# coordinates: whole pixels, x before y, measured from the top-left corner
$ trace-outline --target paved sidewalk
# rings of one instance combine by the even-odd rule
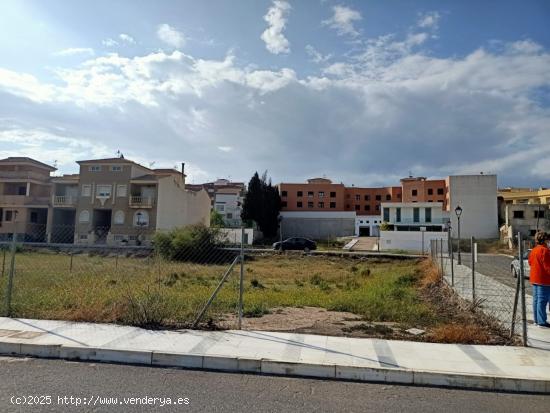
[[[512,312],[515,292],[515,288],[510,287],[490,277],[475,271],[476,287],[476,300],[482,300],[481,309],[488,314],[495,317],[501,321],[505,327],[510,328],[512,319]],[[539,349],[550,350],[550,328],[541,328],[533,325],[533,305],[532,296],[526,294],[526,312],[528,323],[528,345]],[[472,301],[472,272],[471,268],[465,265],[458,265],[455,259],[454,272],[454,289],[457,294],[466,300]],[[443,262],[445,276],[445,280],[451,285],[451,276],[450,259],[444,257]],[[516,333],[520,335],[521,321],[521,303],[519,299],[518,304],[518,312],[515,329]],[[526,279],[526,291],[532,288]]]
[[[112,362],[284,375],[292,375],[325,378],[498,390],[550,393],[550,352],[538,349],[517,347],[456,345],[325,336],[251,331],[152,331],[126,326],[42,320],[0,318],[0,354],[12,354],[42,357]]]

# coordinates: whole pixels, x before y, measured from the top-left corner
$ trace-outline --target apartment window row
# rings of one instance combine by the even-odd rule
[[[516,219],[523,219],[525,218],[525,214],[523,210],[515,210],[517,211],[513,211],[513,218]],[[545,218],[545,211],[543,210],[535,210],[533,216],[535,218]]]
[[[437,188],[437,195],[444,195],[444,188]],[[418,190],[416,189],[412,189],[411,191],[411,195],[414,196],[418,196]],[[433,195],[434,193],[434,192],[433,188],[428,188],[427,191],[427,195]]]
[[[96,196],[101,197],[110,197],[112,193],[112,185],[97,185],[96,190]],[[121,184],[116,186],[116,193],[117,197],[127,197],[127,185]],[[91,185],[82,185],[82,191],[81,193],[83,197],[90,197],[91,195],[92,189]]]
[[[432,223],[432,208],[424,208],[424,218],[425,218],[424,222],[428,223]],[[402,208],[398,206],[395,210],[395,222],[398,223],[402,222]],[[413,210],[413,223],[420,223],[420,208],[416,207]],[[383,220],[387,222],[391,221],[390,220],[390,208],[384,208],[383,213]]]
[[[360,194],[356,194],[354,197],[355,201],[359,201],[361,200],[361,196]],[[392,196],[388,194],[384,196],[386,201],[390,201],[392,200]],[[382,199],[382,195],[375,195],[375,200],[377,201],[381,201]],[[363,196],[364,201],[370,201],[370,195],[364,195],[364,198]],[[351,198],[351,195],[347,193],[346,198]],[[400,194],[398,194],[397,198],[401,198]]]
[[[325,208],[326,203],[321,201],[317,203],[317,207],[320,208]],[[330,209],[335,209],[336,207],[336,202],[329,202],[328,205]],[[307,204],[307,208],[314,208],[315,203],[312,201],[308,201]],[[303,202],[301,201],[297,201],[296,206],[298,208],[303,208]],[[286,208],[287,203],[283,201],[283,203]]]
[[[138,227],[149,227],[149,213],[144,210],[138,210],[133,215],[133,226]],[[125,225],[125,214],[123,210],[119,210],[114,212],[113,219],[113,224],[118,225]],[[83,210],[79,213],[78,222],[81,224],[86,224],[90,222],[91,215],[89,210]]]
[[[319,198],[324,198],[325,196],[325,192],[323,191],[318,191],[318,194],[317,194]],[[314,197],[314,191],[307,191],[307,196],[310,198]],[[284,190],[286,191],[281,191],[281,197],[288,197],[288,191]],[[303,197],[303,191],[298,191],[297,190],[296,195],[298,198]],[[331,191],[333,192],[330,192],[330,198],[336,198],[336,192]]]
[[[87,169],[91,172],[101,172],[102,170],[102,165],[92,165]],[[123,169],[124,168],[120,165],[111,165],[109,169],[112,172],[121,172]]]

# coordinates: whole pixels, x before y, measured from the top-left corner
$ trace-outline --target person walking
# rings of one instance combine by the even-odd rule
[[[549,234],[540,231],[535,234],[535,241],[536,245],[532,250],[528,259],[530,267],[530,282],[533,288],[533,307],[534,321],[536,325],[549,328],[550,324],[547,321],[547,315],[546,308],[550,302],[550,253],[549,244],[550,238]]]

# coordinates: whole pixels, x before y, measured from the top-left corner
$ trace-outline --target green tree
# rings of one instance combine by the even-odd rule
[[[278,219],[281,203],[278,188],[277,186],[273,186],[270,179],[267,178],[267,171],[260,177],[256,171],[249,182],[247,192],[244,201],[241,216],[242,221],[251,220],[255,221],[263,235],[267,238],[272,238],[277,234],[278,224]]]
[[[214,209],[211,210],[210,219],[210,226],[214,228],[221,228],[225,226],[225,223],[223,217],[219,212]]]

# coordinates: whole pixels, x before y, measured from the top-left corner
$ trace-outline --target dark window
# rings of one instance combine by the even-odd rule
[[[398,193],[397,196],[398,199],[401,199],[402,198],[402,194],[400,193]]]
[[[387,194],[389,195],[386,195],[386,200],[389,201],[391,200],[391,195]]]
[[[308,197],[312,198],[314,196],[314,192],[312,191],[308,191]]]
[[[519,219],[523,219],[524,217],[524,211],[513,211],[513,218]]]
[[[437,194],[440,195],[444,195],[444,189],[442,188],[438,188],[437,190]]]
[[[318,191],[318,197],[320,198],[324,198],[325,194],[324,191],[320,191],[319,193]]]
[[[297,208],[302,208],[303,206],[303,205],[302,201],[298,201],[297,204]]]
[[[383,219],[385,222],[389,222],[390,216],[390,212],[389,208],[384,208],[383,213]]]
[[[324,208],[324,202],[319,202],[318,205],[319,208]]]
[[[359,194],[356,194],[355,196],[355,200],[358,201],[360,201],[361,198]]]
[[[418,192],[417,189],[413,189],[412,192],[412,196],[417,196]]]
[[[377,211],[381,210],[380,209],[380,205],[378,204],[376,204],[375,209]]]
[[[284,208],[288,207],[287,206],[287,201],[282,201],[281,203],[281,207]]]
[[[433,195],[433,189],[431,188],[430,187],[427,191],[428,195]]]
[[[32,212],[30,213],[30,217],[29,219],[31,223],[37,223],[38,221],[38,213],[36,212]]]
[[[297,191],[297,197],[302,197],[303,195],[303,191]]]
[[[346,194],[346,198],[348,199],[352,196],[349,194],[350,193]]]
[[[381,195],[376,195],[375,198],[378,202],[379,201],[381,200]]]
[[[401,208],[396,208],[396,222],[401,222]]]
[[[415,207],[414,209],[413,207],[413,222],[415,222],[415,223],[420,221],[419,218],[419,208]]]
[[[26,195],[26,187],[24,186],[19,186],[18,189],[18,195]]]
[[[308,208],[313,208],[314,207],[314,203],[310,201],[308,203]]]
[[[534,213],[534,218],[544,218],[545,216],[545,211],[543,210],[535,210]]]
[[[332,209],[336,208],[336,203],[334,202],[330,202],[330,208],[334,208]]]
[[[336,192],[330,192],[330,196],[331,198],[335,198],[336,196]]]
[[[369,195],[365,195],[364,198],[365,201],[369,201],[370,200],[370,196]]]
[[[431,222],[432,220],[432,212],[431,208],[425,208],[425,222]]]
[[[282,197],[287,197],[287,191],[282,191]]]
[[[360,205],[355,205],[355,210],[358,211],[360,210]]]
[[[348,203],[346,206],[346,209],[350,209],[351,207]]]
[[[364,210],[366,211],[370,211],[370,205],[364,205]]]
[[[5,221],[12,221],[13,217],[13,211],[9,210],[8,209],[5,213]]]

